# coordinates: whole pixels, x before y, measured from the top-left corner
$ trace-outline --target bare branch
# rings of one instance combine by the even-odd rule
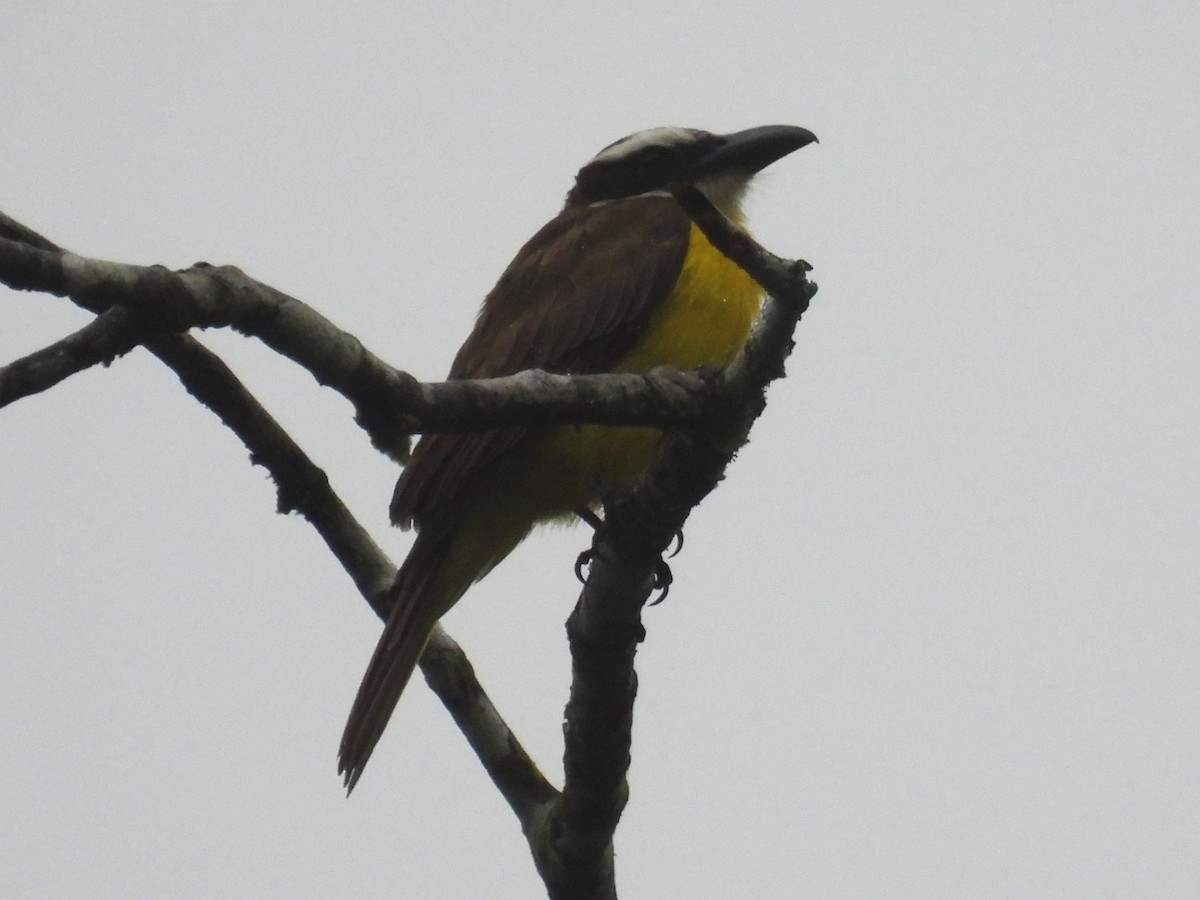
[[[462,652],[439,628],[421,662],[424,671],[520,820],[551,898],[615,898],[612,837],[625,805],[636,679],[633,657],[644,635],[640,611],[662,566],[661,554],[697,504],[717,485],[765,404],[765,387],[782,374],[795,326],[817,288],[807,280],[808,263],[785,261],[767,252],[717,212],[698,190],[683,186],[672,193],[711,242],[758,281],[769,295],[749,342],[731,366],[719,373],[652,373],[647,376],[556,376],[533,372],[491,381],[424,384],[388,366],[307,306],[232,269],[200,265],[181,273],[98,262],[65,253],[0,214],[0,262],[0,278],[9,284],[63,294],[98,313],[118,304],[134,311],[142,328],[170,331],[224,324],[256,336],[350,398],[377,445],[396,449],[411,431],[478,430],[509,425],[585,423],[653,425],[667,430],[655,460],[633,487],[604,501],[605,519],[593,536],[591,573],[567,625],[573,660],[573,681],[564,724],[565,785],[561,794],[551,787],[487,700]],[[176,370],[190,391],[217,412],[270,471],[278,486],[280,511],[298,510],[309,518],[380,616],[387,618],[387,594],[395,569],[341,504],[318,469],[215,358],[189,337],[161,333],[146,345]]]
[[[726,370],[725,381],[740,398],[748,391],[761,391],[772,381],[784,375],[784,363],[793,346],[792,337],[795,327],[817,291],[817,285],[805,277],[812,268],[805,260],[784,260],[760,246],[747,232],[724,217],[698,189],[689,184],[672,188],[672,194],[713,245],[753,277],[766,292],[766,299],[753,333],[739,356]]]
[[[17,241],[39,249],[57,251],[63,249],[32,229],[6,215],[0,210],[0,238]]]
[[[187,336],[158,339],[170,346],[155,352],[176,371],[188,392],[214,411],[248,448],[254,462],[265,466],[277,485],[279,512],[299,511],[319,533],[377,615],[385,622],[390,612],[389,590],[397,569],[347,509],[331,487],[326,476],[215,355]],[[464,653],[438,625],[420,662],[423,673],[479,757],[499,790],[524,823],[557,791],[547,782],[479,684]]]
[[[637,645],[645,635],[640,612],[662,567],[661,554],[681,530],[692,509],[716,487],[764,406],[766,385],[783,374],[783,364],[792,347],[792,332],[817,288],[807,280],[808,263],[784,261],[766,251],[712,207],[698,190],[682,187],[673,193],[713,244],[743,268],[769,292],[750,341],[722,378],[725,391],[700,425],[667,433],[651,466],[627,492],[604,499],[605,519],[594,536],[588,581],[566,626],[573,659],[573,682],[564,718],[564,766],[566,778],[561,798],[530,838],[532,854],[552,898],[616,900],[612,838],[628,797],[627,775],[637,681],[634,663]]]
[[[547,780],[494,708],[475,675],[473,667],[461,648],[437,625],[420,661],[421,668],[427,682],[449,711],[504,798],[516,814],[526,836],[530,835],[560,794]]]
[[[181,272],[89,259],[62,251],[0,237],[0,280],[16,289],[42,291],[63,296],[98,314],[117,304],[134,310],[148,335],[183,331],[193,327],[230,327],[258,339],[308,370],[319,383],[332,387],[354,404],[359,423],[367,430],[376,446],[402,460],[410,433],[481,431],[499,427],[565,424],[611,424],[671,427],[693,423],[705,413],[717,379],[663,368],[647,374],[561,375],[533,371],[498,379],[424,384],[373,355],[355,338],[299,300],[252,279],[236,268],[199,264]]]
[[[396,568],[335,494],[325,475],[217,356],[190,336],[169,334],[147,339],[147,347],[178,376],[187,391],[216,414],[242,441],[254,462],[267,468],[276,485],[279,512],[298,511],[312,524],[377,614],[385,621],[389,613],[387,589],[394,579]],[[537,768],[478,683],[469,662],[456,643],[438,625],[421,660],[422,671],[480,758],[496,785],[525,826],[558,794]],[[0,213],[0,237],[54,253],[66,252],[28,228]],[[131,315],[125,307],[113,306],[99,317],[120,320]]]
[[[81,329],[51,345],[0,368],[0,408],[22,398],[47,390],[65,379],[98,363],[105,365],[142,343],[147,335],[131,312],[123,307],[112,307]]]

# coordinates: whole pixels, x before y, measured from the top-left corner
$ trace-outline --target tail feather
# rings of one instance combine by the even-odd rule
[[[354,789],[400,698],[415,669],[434,626],[449,604],[431,590],[438,567],[434,558],[422,548],[415,548],[398,573],[393,591],[395,598],[393,609],[369,663],[350,712],[340,743],[338,772],[342,775],[348,795]]]
[[[525,537],[538,517],[536,507],[512,502],[512,497],[492,497],[486,502],[477,500],[469,510],[448,510],[435,519],[424,522],[391,590],[395,602],[356,696],[339,746],[339,771],[349,794],[354,788],[418,662],[436,622],[460,599],[470,585],[485,575]]]

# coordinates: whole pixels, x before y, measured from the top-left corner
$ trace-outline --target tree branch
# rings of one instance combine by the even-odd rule
[[[518,818],[524,833],[528,836],[559,796],[559,791],[551,785],[493,706],[476,677],[473,667],[462,650],[439,625],[427,645],[419,664],[426,681],[449,711],[495,784]]]
[[[359,524],[332,489],[326,476],[216,356],[194,342],[196,347],[174,346],[162,355],[192,395],[215,412],[250,450],[252,460],[266,468],[277,485],[279,513],[298,512],[315,528],[377,615],[385,622],[390,614],[390,588],[397,569]],[[424,675],[478,755],[496,786],[518,815],[527,818],[556,790],[547,782],[479,684],[467,657],[441,626],[437,626],[420,664]]]
[[[378,616],[385,621],[390,613],[388,591],[397,569],[334,493],[327,477],[217,356],[188,335],[164,335],[147,340],[147,347],[176,374],[187,391],[216,414],[250,451],[252,462],[266,467],[277,487],[277,506],[279,513],[300,512],[316,530]],[[531,821],[557,791],[547,782],[479,684],[467,657],[440,625],[434,631],[420,664],[424,675],[478,755],[496,786],[523,822]],[[66,252],[0,212],[0,237],[54,252]],[[129,316],[124,307],[112,306],[111,313]]]
[[[131,309],[147,335],[182,332],[193,327],[230,327],[258,339],[308,370],[318,382],[336,389],[356,407],[357,419],[377,447],[404,460],[410,433],[482,431],[500,427],[566,424],[609,424],[669,427],[690,424],[704,415],[715,388],[715,379],[699,373],[681,373],[665,368],[643,374],[561,375],[531,371],[499,379],[423,383],[391,366],[303,302],[246,276],[237,268],[198,264],[182,272],[84,258],[55,247],[28,243],[17,237],[0,238],[0,281],[15,289],[40,291],[66,297],[96,314],[118,305]],[[108,339],[119,346],[129,338]]]
[[[627,777],[637,683],[634,661],[638,644],[645,636],[640,612],[663,565],[661,556],[697,504],[715,488],[764,407],[766,386],[784,373],[784,362],[792,347],[792,332],[818,287],[805,277],[811,267],[803,261],[789,262],[767,252],[715,209],[698,189],[683,186],[672,193],[713,244],[746,271],[768,292],[756,326],[740,356],[723,372],[721,392],[700,425],[667,433],[651,466],[627,492],[604,499],[605,518],[593,539],[588,580],[566,626],[573,660],[572,690],[564,715],[564,790],[529,843],[552,900],[616,900],[612,838],[628,797]]]
[[[181,273],[88,260],[67,253],[0,213],[0,273],[0,279],[15,287],[63,294],[114,323],[72,336],[11,366],[28,385],[66,376],[129,340],[131,325],[158,336],[145,338],[146,345],[177,372],[189,391],[217,412],[277,481],[280,511],[298,510],[310,520],[379,615],[386,618],[387,589],[396,571],[329,488],[328,480],[214,356],[189,337],[169,332],[226,324],[260,339],[348,397],[375,444],[398,451],[413,431],[471,431],[510,425],[599,424],[651,425],[667,430],[654,462],[629,490],[605,500],[605,519],[594,534],[589,577],[567,625],[573,663],[572,687],[564,718],[564,788],[560,794],[548,783],[488,701],[461,650],[438,628],[422,660],[421,667],[518,817],[551,898],[616,900],[612,838],[628,797],[627,775],[637,680],[633,666],[637,645],[644,637],[640,613],[662,566],[661,555],[695,506],[717,485],[765,404],[765,387],[783,373],[795,326],[816,291],[803,261],[788,262],[769,253],[724,218],[694,187],[671,191],[712,243],[765,287],[769,298],[740,357],[722,372],[682,374],[661,370],[646,376],[557,376],[534,372],[489,381],[422,384],[387,365],[303,303],[248,278],[237,269],[199,265]]]
[[[147,336],[131,312],[123,307],[112,307],[79,330],[44,348],[0,368],[0,408],[25,397],[45,391],[69,377],[98,363],[105,365],[142,343]]]

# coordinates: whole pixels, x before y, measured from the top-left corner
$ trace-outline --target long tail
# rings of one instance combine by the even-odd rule
[[[466,585],[448,590],[437,576],[444,562],[444,541],[421,540],[420,536],[399,571],[393,588],[394,606],[365,673],[352,707],[340,742],[338,772],[342,774],[348,794],[353,790],[386,726],[399,699],[417,665],[433,627],[440,617],[464,592]]]
[[[394,604],[352,706],[339,748],[339,766],[348,794],[354,788],[420,658],[435,624],[462,596],[473,583],[483,577],[525,537],[538,519],[537,507],[521,502],[523,485],[517,481],[517,496],[493,493],[463,509],[448,510],[422,524],[414,544],[399,571],[392,590]]]

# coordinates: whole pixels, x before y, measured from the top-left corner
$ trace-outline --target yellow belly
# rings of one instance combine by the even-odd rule
[[[696,226],[691,226],[689,250],[673,293],[653,316],[642,338],[615,370],[640,374],[662,365],[684,370],[707,365],[726,365],[733,360],[744,344],[761,303],[762,291],[755,281],[712,246]],[[595,504],[606,487],[631,481],[649,464],[662,433],[657,429],[602,426],[575,426],[557,429],[546,437],[531,454],[531,463],[539,484],[528,486],[553,508],[552,516]]]
[[[634,480],[651,461],[662,434],[658,429],[603,426],[574,426],[555,429],[524,452],[497,467],[459,523],[456,538],[447,555],[438,590],[445,608],[454,603],[471,582],[481,578],[519,543],[536,523],[572,519],[581,508],[595,508],[608,488]],[[644,372],[663,365],[683,370],[705,365],[728,365],[742,348],[761,304],[762,290],[749,276],[718,252],[693,224],[685,262],[673,292],[652,318],[642,338],[615,370],[622,372]]]

